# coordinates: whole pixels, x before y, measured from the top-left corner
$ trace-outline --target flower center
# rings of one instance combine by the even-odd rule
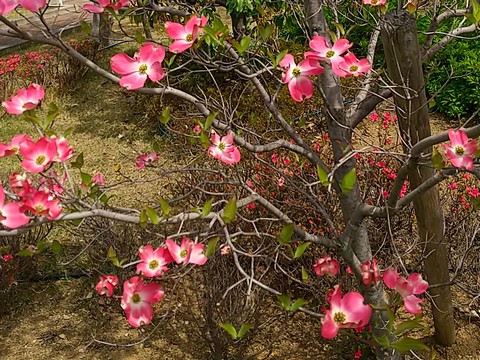
[[[346,320],[346,315],[342,312],[336,312],[334,316],[334,321],[339,324],[342,323],[344,323]]]
[[[326,57],[329,58],[333,57],[335,55],[335,51],[331,50],[328,50],[326,53]]]
[[[359,67],[356,65],[351,65],[349,69],[350,72],[354,72],[358,71]]]
[[[147,72],[148,68],[149,67],[145,64],[141,64],[139,67],[139,73],[143,75],[144,74]]]
[[[377,0],[371,0],[371,4],[375,5],[376,3],[377,5]]]
[[[222,151],[224,151],[226,148],[226,144],[222,142],[220,142],[218,146],[218,148]]]
[[[34,207],[35,212],[40,213],[44,211],[45,209],[45,207],[41,204],[39,204]]]
[[[157,260],[153,260],[149,262],[149,268],[152,270],[156,269],[159,265],[158,261]]]
[[[456,146],[455,149],[455,153],[460,156],[464,155],[465,151],[465,149],[461,146]]]
[[[11,147],[10,150],[14,153],[18,153],[19,149],[18,147]]]
[[[35,162],[37,165],[41,165],[45,162],[46,158],[44,155],[41,155],[37,157],[35,161]]]
[[[193,41],[193,35],[191,34],[187,34],[186,39],[186,41],[190,42]]]
[[[141,297],[140,296],[138,293],[135,293],[132,297],[131,301],[133,302],[131,303],[137,304],[141,301]]]
[[[188,250],[182,250],[180,253],[180,257],[182,258],[186,258],[188,252],[186,251]]]
[[[293,76],[297,77],[298,76],[301,74],[301,70],[298,68],[294,68],[292,71]]]

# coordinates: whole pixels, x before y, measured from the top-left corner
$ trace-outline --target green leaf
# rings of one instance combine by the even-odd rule
[[[402,353],[405,353],[410,351],[411,350],[429,350],[429,347],[420,341],[416,339],[406,337],[394,342],[391,344],[391,348],[392,348]]]
[[[223,215],[222,217],[225,223],[228,224],[232,222],[235,219],[237,210],[237,201],[236,197],[234,197],[228,202],[223,211]]]
[[[213,197],[207,201],[204,205],[202,209],[202,213],[201,215],[203,218],[207,216],[208,216],[211,211],[212,204],[213,204],[214,199]]]
[[[298,311],[299,308],[307,304],[309,302],[301,298],[298,298],[291,306],[290,310],[291,312],[295,312]]]
[[[207,117],[205,123],[203,127],[203,130],[208,131],[210,128],[218,113],[216,112],[211,112]]]
[[[383,335],[379,337],[375,337],[374,335],[374,340],[381,346],[384,348],[389,349],[390,347],[390,343],[388,337],[385,335]]]
[[[389,332],[391,332],[393,328],[395,318],[395,314],[392,309],[388,306],[386,306],[387,315],[388,319],[387,328]]]
[[[142,31],[138,30],[135,33],[135,34],[134,38],[137,43],[141,45],[144,43],[145,43],[145,37]]]
[[[160,122],[165,125],[170,121],[171,117],[171,108],[169,107],[165,107],[162,111],[160,118]]]
[[[357,169],[353,168],[346,174],[345,175],[341,181],[340,186],[342,193],[347,194],[353,190],[356,179],[356,170]]]
[[[81,171],[80,172],[80,177],[83,184],[87,186],[90,186],[92,181],[92,175],[88,174],[89,173],[85,173]]]
[[[244,323],[246,324],[243,324],[238,332],[238,338],[243,338],[252,327],[253,325],[249,323]]]
[[[36,244],[36,252],[39,253],[45,251],[48,247],[47,242],[44,240],[40,241]]]
[[[324,187],[328,187],[330,183],[328,179],[328,173],[319,165],[317,165],[317,172],[319,179],[321,183]]]
[[[290,241],[293,235],[294,231],[294,224],[292,223],[285,225],[282,229],[280,234],[277,236],[277,240],[283,245],[288,244]]]
[[[480,2],[477,0],[472,0],[471,3],[471,10],[473,10],[465,15],[472,23],[476,25],[480,23]]]
[[[120,266],[120,264],[115,251],[113,248],[113,246],[110,246],[107,253],[107,259],[112,262],[116,267]]]
[[[434,148],[432,154],[432,164],[435,169],[439,170],[443,169],[445,164],[444,163],[442,155],[438,152],[436,148]]]
[[[155,210],[151,208],[147,207],[145,210],[152,223],[155,225],[159,223],[159,218]]]
[[[167,218],[171,210],[169,203],[164,199],[160,197],[159,201],[162,211],[162,215]]]
[[[81,153],[77,156],[76,160],[70,163],[72,167],[80,169],[82,168],[84,164],[84,160],[83,153]]]
[[[283,294],[281,295],[277,295],[277,298],[279,302],[283,309],[290,311],[291,303],[291,298],[289,294]]]
[[[302,277],[302,281],[303,283],[307,283],[309,279],[309,277],[308,273],[304,267],[302,265],[301,273]]]
[[[28,248],[26,249],[21,250],[14,255],[16,256],[33,256],[34,253],[30,250]]]
[[[144,208],[143,210],[141,210],[139,218],[139,223],[140,227],[145,228],[147,227],[148,223],[148,217],[146,212]]]
[[[275,29],[275,27],[273,24],[269,24],[265,26],[259,26],[258,29],[260,36],[264,41],[268,39],[273,33]]]
[[[205,256],[209,257],[213,255],[215,252],[216,246],[220,238],[219,237],[215,237],[211,239],[208,244],[205,252]]]
[[[339,31],[342,36],[346,35],[345,34],[345,30],[342,24],[337,22],[333,22],[333,23],[335,26]]]
[[[304,253],[306,249],[311,243],[310,242],[306,242],[304,243],[303,243],[296,248],[294,256],[294,259],[298,259],[303,256]]]
[[[288,49],[286,49],[284,50],[277,55],[275,59],[274,66],[277,67],[278,65],[288,52]]]
[[[53,103],[52,102],[49,106],[49,108],[46,119],[43,124],[43,130],[46,130],[52,123],[59,113],[58,107]]]
[[[51,249],[52,251],[55,255],[59,255],[62,251],[63,250],[62,246],[58,240],[53,240],[51,245]]]
[[[211,145],[210,140],[208,137],[208,136],[205,131],[202,131],[200,135],[200,138],[201,144],[203,148],[207,148]]]
[[[233,340],[236,340],[238,337],[237,332],[235,328],[232,323],[220,323],[219,326],[225,330],[231,336]]]
[[[91,25],[88,23],[84,21],[80,21],[80,27],[82,32],[87,34],[90,35],[91,33]]]
[[[393,333],[393,334],[397,336],[408,330],[417,329],[424,329],[425,327],[421,324],[419,323],[419,319],[414,319],[416,320],[408,320],[401,323],[396,327]]]

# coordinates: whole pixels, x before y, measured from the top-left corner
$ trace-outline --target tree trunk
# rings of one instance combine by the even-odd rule
[[[415,19],[404,10],[387,13],[382,20],[381,29],[388,73],[389,77],[394,84],[394,99],[397,110],[401,135],[404,143],[404,150],[407,154],[410,148],[422,139],[431,135],[428,113],[428,107]],[[447,246],[444,236],[444,220],[439,198],[438,188],[434,187],[419,197],[414,203],[418,225],[420,241],[425,244],[425,270],[429,284],[440,284],[449,282],[448,259]],[[429,289],[433,302],[432,307],[435,329],[435,340],[446,347],[453,344],[455,337],[454,321],[450,287],[445,286]],[[435,172],[431,163],[431,148],[423,156],[414,160],[408,174],[410,186],[414,189],[433,176]]]
[[[93,14],[92,27],[92,36],[99,42],[102,47],[108,46],[110,42],[109,40],[110,36],[110,30],[109,13],[103,13],[101,14]]]
[[[333,149],[336,164],[345,156],[347,148],[351,145],[352,131],[343,103],[343,98],[338,78],[333,72],[329,64],[324,64],[325,70],[319,78],[319,86],[325,102],[327,126]],[[321,0],[305,0],[304,3],[310,32],[319,34],[329,39],[323,12]],[[354,254],[361,263],[373,259],[367,229],[361,223],[352,241],[351,246]],[[347,194],[339,194],[343,216],[345,224],[348,224],[357,207],[361,202],[360,190],[356,182],[353,190]],[[375,309],[381,309],[385,303],[385,294],[382,286],[363,288],[366,303],[372,304]],[[384,328],[387,321],[387,311],[374,310],[371,321],[374,335],[379,337],[384,335],[389,336]],[[353,157],[335,171],[335,178],[339,183],[347,172],[356,167],[356,161]],[[376,349],[376,358],[380,360],[386,359],[397,360],[401,358],[397,351],[393,353],[379,346]],[[347,261],[349,256],[347,248],[341,253]]]

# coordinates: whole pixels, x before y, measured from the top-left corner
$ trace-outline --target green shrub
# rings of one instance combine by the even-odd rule
[[[434,96],[435,106],[439,111],[453,118],[459,118],[467,116],[479,109],[480,99],[480,40],[458,40],[451,43],[426,66],[429,71],[427,85],[427,91],[430,96]]]

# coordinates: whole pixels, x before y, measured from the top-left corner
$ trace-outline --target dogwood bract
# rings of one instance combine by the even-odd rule
[[[429,283],[423,280],[421,274],[415,273],[411,274],[407,279],[399,275],[396,268],[394,269],[386,269],[383,275],[383,281],[388,288],[396,290],[402,297],[404,301],[404,306],[406,311],[412,314],[421,314],[422,310],[420,304],[423,300],[415,296],[423,293],[428,289]]]
[[[324,338],[329,339],[334,338],[338,333],[341,328],[359,328],[368,324],[372,313],[372,308],[368,305],[364,305],[364,297],[360,294],[356,292],[349,292],[342,297],[342,293],[340,288],[337,284],[334,288],[333,293],[327,297],[327,300],[330,304],[330,309],[325,311],[325,314],[322,323],[321,334]]]
[[[213,157],[223,162],[228,165],[231,165],[239,162],[241,158],[240,152],[234,144],[234,136],[232,132],[228,133],[226,136],[220,137],[215,131],[210,140],[214,144],[208,148],[208,153]]]
[[[44,90],[42,86],[37,84],[32,84],[26,89],[20,89],[16,95],[12,95],[10,101],[3,101],[2,104],[8,114],[19,115],[25,111],[34,109],[40,102],[44,98],[45,94]]]
[[[173,261],[172,257],[169,251],[165,248],[159,247],[155,251],[151,245],[147,245],[143,246],[139,249],[139,256],[143,262],[138,263],[136,269],[137,273],[140,273],[147,277],[158,277],[162,276],[164,272],[168,270],[167,265]]]
[[[86,4],[82,6],[83,9],[92,13],[100,13],[105,12],[106,8],[110,8],[116,11],[120,10],[123,7],[128,5],[130,1],[131,0],[97,0],[98,4],[99,5],[91,4]]]
[[[192,46],[197,37],[201,34],[202,28],[207,24],[208,20],[207,18],[203,16],[201,17],[193,16],[186,22],[185,26],[180,25],[182,24],[167,21],[165,24],[165,29],[169,37],[174,41],[169,47],[169,51],[175,53],[179,53],[183,52]]]
[[[141,278],[137,276],[135,276],[124,282],[123,289],[123,294],[121,302],[121,306],[124,310],[126,314],[127,320],[133,327],[139,327],[150,323],[153,316],[153,311],[152,304],[160,301],[164,296],[164,292],[162,287],[160,284],[152,283],[145,284]]]
[[[165,51],[163,48],[152,43],[145,43],[140,49],[138,53],[135,54],[133,58],[124,53],[120,53],[115,55],[111,58],[110,63],[112,70],[124,76],[120,79],[120,86],[124,87],[129,90],[135,90],[143,87],[148,77],[153,82],[160,81],[165,75],[161,64],[165,56]]]
[[[24,213],[20,211],[20,204],[17,202],[11,202],[5,205],[5,195],[3,186],[0,185],[0,223],[5,227],[14,229],[22,226],[28,223],[30,219]]]
[[[384,5],[386,4],[386,0],[362,0],[362,2],[364,5],[379,6]]]
[[[297,65],[292,54],[286,54],[280,63],[278,65],[286,69],[282,76],[282,81],[288,85],[289,92],[291,96],[295,101],[299,102],[303,101],[303,97],[310,98],[312,97],[314,88],[310,75],[320,75],[323,71],[323,69],[316,60],[308,58],[302,61]]]
[[[165,242],[168,249],[173,259],[177,264],[186,263],[194,264],[199,265],[203,265],[207,262],[207,258],[204,254],[204,248],[203,244],[195,244],[190,238],[183,238],[180,246],[175,243],[172,239],[167,239]]]
[[[340,266],[338,261],[333,259],[329,256],[325,256],[325,257],[318,259],[316,264],[313,265],[314,270],[318,277],[327,274],[334,276],[338,274],[340,267]]]
[[[99,281],[96,285],[96,290],[99,295],[106,295],[104,296],[109,297],[113,296],[113,293],[118,283],[118,277],[111,275],[101,275]]]
[[[380,271],[377,265],[377,261],[378,260],[374,259],[371,261],[367,261],[363,263],[360,267],[360,269],[362,273],[362,279],[363,283],[365,286],[369,286],[373,283],[375,285],[377,285],[382,279],[382,275],[381,277]]]
[[[350,75],[357,76],[363,75],[363,74],[371,69],[371,65],[367,59],[358,60],[356,56],[351,52],[350,52],[343,56],[343,60],[339,61],[336,65],[336,74],[341,77],[350,76]]]
[[[448,133],[450,141],[450,145],[446,144],[442,144],[445,150],[445,154],[450,161],[454,167],[461,168],[469,170],[473,170],[473,159],[472,155],[477,151],[477,144],[475,140],[469,140],[468,137],[464,131],[460,130],[455,131],[449,128]]]

